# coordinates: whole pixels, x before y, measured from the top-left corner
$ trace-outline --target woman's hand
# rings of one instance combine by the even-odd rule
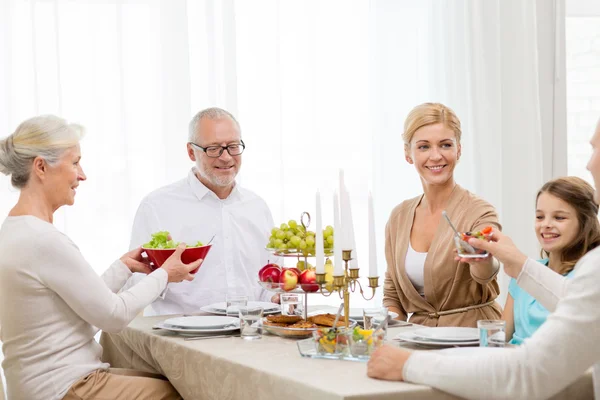
[[[139,247],[123,255],[120,259],[130,270],[133,273],[137,272],[147,274],[151,273],[150,262],[147,257],[142,256],[143,250]]]
[[[501,232],[495,229],[494,229],[490,235],[490,242],[487,241],[473,238],[468,241],[469,244],[476,248],[488,251],[490,254],[490,258],[493,256],[504,264],[505,271],[511,278],[517,278],[527,258],[514,244],[512,240]]]
[[[271,298],[271,302],[273,303],[280,304],[280,294],[278,293],[274,295]]]
[[[394,381],[403,381],[403,371],[404,365],[410,356],[410,352],[399,348],[385,345],[375,351],[371,356],[367,366],[367,375],[371,378]]]
[[[180,243],[176,248],[174,253],[162,264],[161,268],[165,269],[168,275],[168,282],[180,282],[184,280],[190,281],[194,279],[194,275],[189,273],[200,266],[204,259],[200,259],[188,264],[184,264],[181,260],[181,255],[186,248],[186,243]]]

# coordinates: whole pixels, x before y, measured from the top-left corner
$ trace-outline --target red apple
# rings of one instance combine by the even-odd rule
[[[303,271],[300,277],[301,288],[306,292],[315,292],[319,289],[319,285],[316,282],[316,274],[314,270],[307,269]]]
[[[279,280],[281,289],[286,291],[290,291],[296,288],[298,281],[298,276],[295,272],[290,269],[284,269],[281,275]]]
[[[261,268],[258,274],[260,282],[278,283],[281,275],[281,269],[278,264],[270,263]]]
[[[300,277],[302,272],[297,268],[295,267],[291,267],[293,268],[284,268],[284,270],[289,270],[295,272],[299,279]]]

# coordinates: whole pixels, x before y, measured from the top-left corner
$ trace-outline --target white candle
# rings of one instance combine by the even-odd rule
[[[374,211],[373,200],[371,192],[369,192],[368,203],[368,216],[369,238],[369,277],[374,277],[378,276],[377,259],[376,242],[376,238],[374,216]]]
[[[355,241],[353,225],[353,221],[352,210],[349,192],[345,189],[342,199],[343,208],[342,219],[342,224],[344,228],[345,246],[342,250],[352,250],[352,259],[350,262],[350,268],[354,269],[358,269],[358,259],[356,246]]]
[[[316,219],[315,232],[315,246],[316,268],[316,273],[320,274],[325,273],[324,266],[324,259],[325,257],[324,252],[323,233],[322,228],[321,205],[320,194],[317,190],[316,197],[316,211],[315,215]]]
[[[345,221],[344,217],[345,213],[344,206],[344,195],[345,191],[344,174],[344,170],[340,168],[339,173],[339,187],[338,191],[339,201],[339,212],[340,222],[339,226],[340,230],[335,232],[336,236],[336,244],[340,246],[342,250],[347,250],[349,245],[347,238],[347,234],[345,224],[344,226]]]
[[[341,230],[340,225],[340,217],[338,195],[337,190],[334,194],[334,258],[334,276],[340,276],[344,274],[343,264],[342,257],[342,247],[338,241],[340,238]]]

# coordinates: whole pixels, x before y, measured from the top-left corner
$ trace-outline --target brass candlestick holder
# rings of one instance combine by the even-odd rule
[[[356,292],[357,286],[360,290],[361,296],[366,300],[371,300],[375,295],[378,284],[379,276],[368,277],[369,282],[369,286],[372,290],[372,294],[370,297],[366,297],[359,279],[359,269],[353,268],[349,268],[349,261],[352,260],[352,250],[342,250],[342,258],[344,262],[344,274],[338,276],[334,275],[333,280],[333,291],[328,293],[323,290],[325,283],[325,273],[316,273],[316,280],[320,287],[320,293],[326,297],[331,296],[334,292],[338,293],[344,304],[344,314],[345,326],[349,327],[350,301],[350,293]]]

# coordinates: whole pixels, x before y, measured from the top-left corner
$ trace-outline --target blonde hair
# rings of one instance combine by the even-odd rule
[[[11,184],[16,188],[22,188],[26,186],[29,180],[33,161],[36,157],[42,157],[49,165],[55,165],[66,150],[78,144],[84,133],[83,129],[80,125],[68,123],[63,119],[53,115],[41,115],[22,122],[17,128],[14,133],[4,139],[0,140],[0,173],[11,177]]]
[[[405,121],[404,130],[402,137],[406,147],[408,148],[413,137],[416,131],[421,128],[427,126],[441,123],[454,132],[458,143],[460,143],[461,135],[461,126],[460,121],[452,109],[440,103],[424,103],[413,108],[408,115]]]

